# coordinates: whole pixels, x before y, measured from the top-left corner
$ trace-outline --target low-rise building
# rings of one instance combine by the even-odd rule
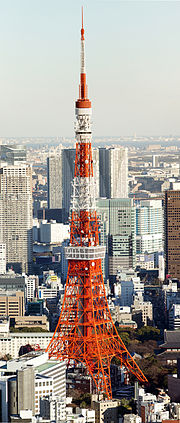
[[[56,396],[44,396],[44,397],[40,399],[40,416],[44,419],[48,419],[52,421],[61,422],[66,420],[66,401],[60,397]]]
[[[137,407],[138,415],[140,415],[142,420],[142,423],[146,423],[148,420],[152,422],[162,422],[163,419],[168,419],[169,417],[169,412],[168,405],[170,401],[170,397],[165,394],[161,393],[157,398],[156,395],[152,395],[151,393],[146,393],[143,388],[139,388],[137,394],[136,393]]]
[[[10,321],[8,317],[0,317],[0,334],[2,333],[7,334],[9,333],[10,325]]]
[[[180,304],[174,304],[170,307],[169,312],[169,329],[171,330],[175,330],[180,329]]]
[[[95,411],[95,422],[98,423],[108,423],[111,421],[115,422],[113,423],[118,423],[119,417],[119,413],[118,408],[122,401],[118,400],[103,400],[100,396],[96,395],[92,395],[92,402],[91,406]]]
[[[19,355],[19,351],[21,346],[24,346],[28,344],[32,346],[36,346],[37,344],[40,349],[45,350],[47,347],[49,343],[52,338],[53,334],[52,332],[30,332],[14,333],[8,332],[10,333],[0,333],[0,349],[1,353],[3,356],[7,354],[8,354],[13,358],[17,358]]]
[[[43,286],[39,286],[38,289],[38,298],[41,299],[46,299],[55,298],[57,297],[59,292],[59,288],[57,284],[56,286],[51,288],[52,287]]]
[[[117,273],[117,282],[115,288],[115,296],[121,297],[120,298],[120,302],[121,306],[129,306],[129,307],[133,304],[134,298],[138,298],[139,300],[143,300],[144,290],[144,284],[140,279],[136,272],[135,273],[133,269],[130,269],[126,271],[120,271],[120,269]]]
[[[14,322],[15,320],[14,327],[15,328],[35,328],[37,327],[44,330],[48,331],[49,329],[49,322],[47,318],[47,316],[43,315],[41,316],[29,316],[15,317]]]
[[[152,324],[153,320],[153,307],[151,302],[145,301],[140,301],[137,299],[135,299],[134,303],[131,308],[132,312],[139,311],[137,310],[141,311],[142,315],[142,322],[143,322],[145,326],[150,325]]]
[[[133,414],[125,414],[124,417],[123,423],[141,423],[142,421],[141,417],[137,415]]]
[[[13,291],[4,291],[2,294],[0,291],[0,315],[3,316],[7,316],[11,318],[23,316],[24,314],[24,292],[20,291],[15,292]]]
[[[6,273],[6,244],[1,242],[0,243],[0,273],[1,275]]]
[[[64,362],[59,362],[55,360],[48,360],[48,353],[33,351],[15,360],[11,360],[1,367],[0,368],[0,379],[6,377],[8,378],[8,414],[19,414],[21,409],[32,409],[33,415],[39,414],[40,410],[40,399],[46,396],[57,396],[65,400],[66,396],[66,366]],[[31,371],[31,378],[27,373]],[[28,386],[31,380],[31,388]],[[30,394],[32,389],[32,397]],[[21,379],[17,379],[20,377],[21,375]]]
[[[30,276],[25,275],[25,296],[27,301],[30,301],[34,299],[36,295],[38,286],[39,286],[39,280],[38,276],[32,275],[28,275]]]
[[[178,359],[179,357],[180,359],[180,330],[173,331],[165,330],[164,331],[164,343],[160,345],[160,347],[163,351],[164,350],[160,355],[159,353],[159,358],[164,361],[168,364],[176,364]]]
[[[77,408],[76,413],[67,413],[66,418],[66,423],[96,423],[95,416],[95,412],[94,410],[84,409]]]
[[[0,291],[4,292],[5,291],[20,291],[25,292],[25,276],[23,275],[17,274],[12,270],[10,269],[8,272],[2,275],[0,275]]]

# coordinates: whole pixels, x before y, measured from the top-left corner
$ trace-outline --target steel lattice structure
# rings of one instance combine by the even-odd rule
[[[110,364],[113,357],[119,358],[121,363],[142,382],[148,381],[124,345],[113,323],[107,301],[101,266],[101,261],[105,254],[105,247],[99,245],[99,224],[96,212],[92,154],[91,139],[91,103],[88,98],[87,91],[84,52],[84,38],[83,17],[82,13],[81,44],[81,66],[79,98],[76,102],[76,149],[75,172],[73,187],[70,244],[65,249],[65,253],[68,260],[68,271],[64,299],[58,323],[52,339],[47,349],[50,356],[61,360],[72,361],[76,364],[81,362],[87,369],[93,380],[99,392],[104,392],[108,398],[112,398],[110,371]]]

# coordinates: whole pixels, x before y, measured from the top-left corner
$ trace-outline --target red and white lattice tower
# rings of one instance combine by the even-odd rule
[[[123,365],[142,382],[148,381],[126,348],[119,336],[112,320],[107,301],[101,266],[101,262],[105,254],[105,247],[99,245],[99,227],[96,210],[95,199],[95,186],[93,174],[93,166],[91,140],[91,103],[88,98],[86,81],[84,39],[83,14],[82,15],[81,42],[81,70],[80,77],[79,98],[76,102],[76,153],[71,216],[71,224],[70,245],[64,249],[68,262],[68,271],[64,299],[57,327],[47,349],[50,356],[61,360],[73,361],[75,364],[82,363],[92,377],[98,392],[104,392],[110,400],[112,396],[110,370],[110,364],[113,357],[119,358],[121,365]]]

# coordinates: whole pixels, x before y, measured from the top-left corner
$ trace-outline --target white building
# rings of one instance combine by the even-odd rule
[[[146,422],[149,420],[151,422],[161,422],[164,420],[170,419],[169,418],[169,411],[165,409],[165,404],[160,402],[143,401],[145,402],[141,402],[141,417],[143,417],[143,421]]]
[[[84,409],[78,409],[76,413],[72,413],[68,412],[66,416],[66,423],[94,423],[96,422],[95,417],[95,412],[94,410]]]
[[[128,415],[124,415],[124,419],[123,423],[141,423],[142,421],[141,417],[137,415],[133,414],[126,414]]]
[[[136,265],[141,267],[141,269],[144,269],[149,270],[154,269],[155,265],[154,260],[154,255],[153,253],[151,254],[137,254],[136,257]]]
[[[139,309],[142,313],[142,320],[145,326],[146,326],[151,322],[153,321],[153,307],[151,302],[145,301],[140,301],[136,298],[131,308],[132,311],[139,311]]]
[[[180,304],[174,304],[170,307],[169,314],[169,329],[171,330],[175,330],[180,329]]]
[[[1,243],[0,241],[0,274],[5,274],[6,272],[6,245],[5,243]]]
[[[40,416],[44,418],[44,419],[48,419],[57,423],[61,422],[66,420],[66,401],[60,397],[56,396],[47,396],[40,399]]]
[[[39,228],[39,234],[40,242],[45,243],[51,243],[49,244],[57,243],[61,244],[65,239],[69,239],[70,235],[69,230],[69,225],[65,225],[62,223],[58,223],[55,221],[48,222],[46,221],[42,221]]]
[[[44,286],[39,286],[38,289],[38,297],[39,299],[43,299],[56,298],[57,296],[59,291],[59,287],[57,285],[53,288]]]
[[[118,280],[117,282],[115,282],[113,286],[114,290],[114,294],[116,298],[120,298],[121,294],[121,284]]]
[[[38,276],[32,275],[29,276],[25,275],[25,296],[27,300],[28,301],[33,300],[35,298],[35,294],[36,288],[38,284]]]
[[[152,167],[156,167],[155,168],[159,166],[159,156],[153,154],[152,157]]]
[[[160,281],[164,281],[165,277],[165,263],[164,256],[163,254],[159,254],[158,257],[158,266],[159,270],[158,275]]]
[[[141,417],[143,422],[149,421],[154,422],[162,422],[162,420],[170,419],[169,418],[169,411],[167,411],[167,406],[170,401],[170,399],[166,394],[164,395],[159,395],[158,398],[154,395],[150,393],[146,393],[143,388],[138,388],[137,397],[136,396],[137,402],[137,409],[138,413]]]
[[[17,359],[8,361],[5,366],[0,367],[0,381],[3,376],[5,371],[6,376],[11,375],[9,376],[16,375],[16,372],[30,366],[34,367],[35,371],[35,414],[39,414],[40,410],[40,399],[45,396],[56,396],[61,397],[65,402],[66,394],[66,366],[63,361],[51,360],[48,359],[48,353],[45,353],[33,351]]]
[[[10,333],[0,333],[0,350],[3,357],[6,354],[11,354],[9,355],[13,358],[17,358],[19,355],[19,351],[20,347],[29,344],[32,346],[36,346],[37,345],[42,349],[46,349],[54,333],[50,332],[37,332],[33,333],[33,332],[12,333],[8,332]]]
[[[121,293],[120,302],[122,306],[128,306],[130,307],[133,303],[134,299],[137,298],[142,301],[143,300],[144,290],[144,284],[140,279],[140,278],[136,276],[129,280],[122,280],[120,281],[121,287]]]
[[[39,414],[40,412],[40,402],[42,397],[45,396],[51,396],[53,393],[53,381],[51,377],[41,376],[43,375],[36,374],[35,381],[35,414]]]
[[[0,334],[2,333],[7,334],[9,333],[10,323],[10,322],[9,318],[8,318],[1,316],[0,319]]]

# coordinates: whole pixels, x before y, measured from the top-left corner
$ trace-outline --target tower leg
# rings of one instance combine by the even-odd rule
[[[111,379],[110,372],[110,362],[107,358],[103,359],[100,357],[98,357],[97,361],[92,363],[88,360],[86,360],[85,364],[89,373],[91,376],[97,389],[98,393],[105,393],[108,399],[112,399]]]

